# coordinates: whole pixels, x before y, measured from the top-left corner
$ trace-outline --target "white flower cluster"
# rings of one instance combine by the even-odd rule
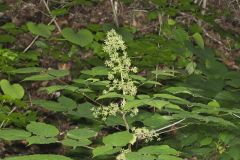
[[[124,95],[128,95],[135,96],[137,92],[137,87],[135,86],[133,81],[131,77],[129,76],[130,72],[137,73],[137,68],[135,67],[131,67],[131,61],[129,57],[127,56],[126,47],[123,40],[121,36],[117,34],[115,30],[112,30],[107,33],[107,35],[103,49],[109,56],[109,59],[105,61],[105,65],[110,68],[110,70],[108,74],[108,78],[110,81],[109,85],[107,85],[108,90],[104,90],[102,94],[107,94],[107,93],[115,90],[122,91],[123,96]],[[99,118],[100,118],[105,121],[106,120],[108,116],[116,116],[117,113],[126,113],[126,111],[124,111],[124,106],[126,105],[126,101],[123,97],[120,104],[116,103],[112,103],[108,106],[104,106],[95,108],[92,108],[93,113],[94,117]],[[132,117],[138,114],[138,110],[139,109],[135,108],[127,112],[130,112],[130,116]]]
[[[108,106],[94,107],[90,110],[93,112],[93,116],[96,118],[100,118],[104,121],[106,120],[108,116],[116,116],[117,112],[121,112],[123,110],[126,103],[127,102],[123,99],[120,105],[116,103],[110,103],[110,105]],[[131,110],[130,116],[133,117],[137,115],[139,110],[136,108],[135,108]]]
[[[108,53],[110,59],[105,61],[105,65],[111,69],[111,70],[108,74],[108,78],[111,82],[108,86],[108,91],[103,92],[106,93],[109,91],[112,91],[116,89],[118,90],[122,90],[124,96],[125,95],[130,95],[135,96],[137,92],[137,88],[134,84],[133,80],[132,79],[129,75],[130,72],[136,73],[137,72],[137,68],[135,67],[131,67],[131,61],[129,57],[127,56],[126,47],[123,40],[121,36],[117,34],[115,30],[112,30],[107,33],[107,37],[105,41],[105,44],[103,48],[104,52]]]
[[[132,128],[132,130],[134,134],[137,138],[139,140],[145,140],[145,142],[149,142],[153,140],[155,138],[157,138],[158,142],[160,140],[159,135],[155,130],[150,130],[145,127],[141,127],[143,128]]]
[[[111,116],[116,116],[117,112],[119,111],[119,107],[117,103],[111,103],[109,106],[105,107],[104,106],[98,107],[94,107],[90,110],[93,112],[93,116],[96,118],[100,118],[104,121],[108,118],[106,117],[113,115]]]

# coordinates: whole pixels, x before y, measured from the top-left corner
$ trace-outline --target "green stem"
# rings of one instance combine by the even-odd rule
[[[129,131],[130,128],[128,123],[126,119],[126,113],[123,113],[122,116],[122,118],[125,124],[126,129]]]

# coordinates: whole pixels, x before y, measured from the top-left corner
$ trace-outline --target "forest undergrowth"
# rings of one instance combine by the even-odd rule
[[[0,0],[0,159],[9,160],[240,160],[240,73],[240,2],[236,0],[231,1],[219,0],[58,0]]]

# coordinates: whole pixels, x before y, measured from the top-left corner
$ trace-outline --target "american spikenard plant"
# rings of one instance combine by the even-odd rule
[[[127,54],[126,49],[127,48],[121,36],[117,34],[115,30],[112,30],[107,33],[107,35],[106,39],[104,43],[103,51],[109,55],[109,59],[105,61],[105,65],[111,70],[108,73],[108,80],[111,82],[106,86],[108,89],[103,91],[103,94],[106,94],[110,92],[117,91],[121,91],[123,96],[128,96],[126,95],[135,96],[137,93],[137,88],[133,80],[130,76],[130,73],[137,73],[137,67],[132,67],[130,58],[129,58]],[[101,118],[102,120],[106,120],[108,116],[112,116],[110,115],[116,116],[117,113],[121,113],[123,116],[125,122],[125,116],[128,112],[132,116],[138,115],[137,114],[139,109],[135,108],[130,110],[124,110],[124,106],[126,105],[126,100],[127,99],[123,98],[120,104],[116,103],[112,103],[111,102],[109,106],[103,106],[96,108],[92,109],[94,117]],[[128,125],[126,125],[127,129],[129,129]]]
[[[136,96],[137,92],[137,87],[134,83],[133,79],[130,76],[131,73],[137,73],[137,67],[131,65],[131,59],[127,56],[126,48],[127,48],[121,36],[117,34],[115,30],[110,30],[107,34],[103,49],[105,53],[109,54],[109,59],[105,61],[105,65],[110,69],[108,73],[108,79],[110,82],[106,87],[108,89],[103,91],[103,94],[108,94],[106,93],[117,91],[122,93],[123,97],[128,96]],[[150,130],[145,127],[139,128],[130,128],[127,121],[125,117],[128,113],[132,117],[138,114],[139,110],[135,106],[133,109],[127,110],[125,108],[127,102],[126,98],[122,98],[120,103],[111,103],[107,106],[103,106],[97,107],[92,108],[93,114],[95,118],[100,118],[104,121],[107,120],[108,116],[115,116],[119,113],[121,114],[127,130],[131,130],[134,136],[135,141],[138,140],[143,140],[146,142],[152,141],[155,137],[159,140],[158,136],[160,135],[154,130]],[[124,150],[120,155],[118,159],[121,160],[123,159],[124,155],[129,150]]]
[[[137,72],[137,68],[131,65],[131,61],[126,51],[127,48],[121,36],[116,33],[115,30],[111,30],[107,34],[103,51],[108,54],[109,58],[106,60],[105,64],[108,69],[108,73],[106,87],[101,96],[97,97],[101,99],[100,97],[114,98],[114,101],[103,101],[103,105],[97,101],[86,95],[86,97],[99,106],[92,108],[93,116],[102,120],[106,121],[109,117],[114,118],[116,116],[117,125],[122,125],[124,121],[125,128],[122,130],[111,134],[105,135],[102,139],[103,144],[99,144],[95,149],[90,146],[93,142],[88,138],[92,138],[97,135],[94,128],[93,130],[86,128],[76,128],[67,132],[64,138],[61,142],[63,145],[75,148],[78,147],[84,147],[92,149],[93,158],[100,156],[107,156],[117,154],[116,160],[135,160],[140,159],[155,160],[160,155],[165,152],[166,156],[178,156],[178,152],[166,145],[157,145],[144,147],[136,151],[137,147],[136,142],[149,142],[155,140],[160,140],[159,136],[163,133],[161,131],[172,126],[177,124],[177,123],[158,129],[148,129],[149,125],[144,124],[144,126],[138,127],[134,127],[133,122],[130,123],[126,117],[131,117],[142,114],[143,109],[138,109],[138,106],[131,105],[131,102],[139,102],[140,101],[141,105],[155,106],[161,108],[161,106],[170,103],[166,101],[160,100],[153,101],[155,100],[146,94],[145,97],[150,97],[145,99],[144,96],[137,95],[138,90],[137,85],[139,82],[144,83],[148,80],[143,81],[133,78]],[[59,132],[57,128],[53,126],[51,127],[43,123],[38,123],[34,122],[29,124],[26,128],[27,132],[23,130],[20,132],[25,135],[16,138],[20,139],[25,138],[29,144],[49,144],[58,142],[58,137]],[[62,96],[58,99],[58,102],[46,100],[35,100],[34,104],[39,105],[52,111],[60,112],[66,112],[75,115],[81,113],[79,112],[75,113],[77,107],[77,103],[73,99]],[[12,132],[11,130],[7,131],[0,131],[0,139],[5,136],[8,132]],[[58,91],[60,86],[56,86],[51,92]],[[76,87],[73,85],[71,90],[76,91]],[[46,127],[49,132],[42,132]],[[119,123],[119,115],[123,119]],[[16,131],[15,135],[19,134],[20,131]],[[12,88],[8,82],[8,88]],[[20,99],[23,97],[16,97],[16,99]],[[118,96],[108,96],[112,94]],[[88,117],[92,119],[92,114]],[[29,67],[26,72],[29,73]],[[81,107],[77,109],[82,109],[85,107]],[[67,105],[67,109],[63,107]],[[7,137],[7,140],[12,139]],[[148,102],[155,102],[153,103],[146,103]],[[66,75],[65,71],[63,75]],[[140,100],[146,100],[144,102]],[[31,136],[33,132],[34,136]],[[68,108],[70,106],[73,108]]]

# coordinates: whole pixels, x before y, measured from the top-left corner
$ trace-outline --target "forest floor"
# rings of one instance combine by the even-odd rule
[[[68,15],[59,17],[56,20],[60,28],[62,28],[66,25],[74,29],[78,29],[83,28],[92,23],[97,24],[113,23],[113,16],[110,1],[103,1],[92,5],[85,5],[83,6],[79,5],[71,7]],[[1,13],[0,24],[3,24],[7,22],[12,22],[19,26],[29,21],[47,23],[51,21],[52,17],[50,16],[46,7],[42,1],[37,0],[19,1],[16,4],[16,0],[6,0],[6,4],[10,7],[6,12]],[[157,33],[159,28],[159,21],[150,21],[147,15],[149,12],[154,10],[156,6],[145,2],[148,2],[144,0],[138,0],[129,4],[119,3],[118,16],[118,21],[121,26],[129,26],[136,27],[140,34]],[[240,34],[240,5],[237,0],[236,1],[214,0],[207,1],[207,10],[214,10],[215,14],[219,13],[223,10],[228,10],[231,15],[218,17],[214,20],[224,32],[231,32],[234,34]],[[218,50],[224,61],[231,68],[239,69],[239,65],[236,65],[235,61],[240,55],[240,50],[231,49],[231,40],[221,36],[213,27],[206,22],[203,22],[202,26],[204,29],[204,33],[206,40],[206,44],[210,47]],[[24,35],[19,35],[18,40],[11,48],[23,49],[29,45],[33,38],[30,34],[22,34]],[[183,23],[189,23],[192,21],[199,21],[193,15],[182,12],[177,15],[176,19]],[[68,2],[60,1],[59,0],[58,5],[64,5]],[[172,5],[179,2],[175,1]]]

